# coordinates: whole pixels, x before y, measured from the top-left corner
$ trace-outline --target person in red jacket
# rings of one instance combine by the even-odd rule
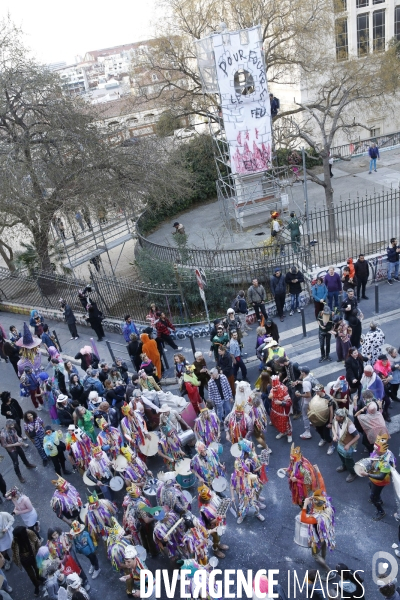
[[[306,498],[301,513],[300,518],[300,522],[308,524],[308,543],[315,561],[328,571],[331,571],[325,560],[327,549],[334,550],[336,545],[335,538],[335,522],[334,518],[335,510],[331,504],[331,500],[326,493],[320,490],[316,490],[311,497]]]
[[[165,313],[157,311],[156,314],[157,319],[155,323],[155,327],[157,332],[157,337],[174,349],[179,351],[182,350],[182,347],[178,347],[173,340],[170,334],[170,330],[175,331],[175,327],[166,317]]]

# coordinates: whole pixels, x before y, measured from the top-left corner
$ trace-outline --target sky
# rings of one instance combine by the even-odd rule
[[[61,3],[54,0],[12,0],[2,0],[0,7],[0,18],[5,18],[9,12],[11,19],[24,31],[26,45],[32,52],[36,59],[46,64],[64,61],[68,64],[75,62],[75,55],[84,55],[87,51],[140,41],[153,37],[154,25],[156,18],[156,0],[127,0],[123,2],[113,2],[101,0],[67,0]]]

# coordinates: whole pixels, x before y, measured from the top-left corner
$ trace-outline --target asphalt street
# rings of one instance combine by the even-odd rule
[[[223,541],[231,547],[217,567],[223,569],[280,569],[278,580],[286,588],[288,571],[296,571],[299,578],[304,576],[305,570],[316,567],[309,550],[293,543],[295,517],[299,510],[292,505],[287,481],[278,478],[276,472],[289,464],[289,445],[284,438],[276,441],[274,428],[268,427],[267,440],[272,450],[269,469],[269,480],[264,489],[267,507],[263,512],[265,520],[262,524],[250,514],[240,526],[228,511],[227,528]],[[376,509],[368,502],[368,482],[360,477],[350,484],[345,481],[346,474],[335,472],[340,461],[336,453],[331,456],[326,455],[326,447],[318,447],[319,437],[315,432],[311,440],[299,440],[303,427],[301,419],[293,422],[293,439],[296,445],[300,444],[304,454],[313,464],[317,463],[324,477],[328,493],[336,510],[336,550],[328,556],[327,563],[333,567],[339,562],[344,562],[353,569],[365,570],[366,599],[380,597],[371,577],[372,557],[377,550],[393,553],[392,543],[398,541],[398,527],[392,515],[396,510],[392,485],[383,491],[386,517],[377,523],[372,520]],[[342,364],[335,362],[336,354],[332,352],[333,362],[327,365],[318,363],[319,347],[312,307],[306,307],[307,337],[303,339],[299,314],[286,318],[284,323],[278,322],[282,344],[290,358],[310,367],[314,375],[324,384],[335,379],[344,372]],[[38,465],[36,472],[21,468],[27,484],[19,484],[7,453],[1,452],[5,457],[0,467],[8,488],[17,484],[29,495],[38,512],[44,539],[50,526],[64,526],[50,509],[49,502],[54,489],[51,483],[54,473],[52,466],[43,468],[35,447],[31,446],[27,451],[28,459]],[[398,347],[400,335],[400,285],[389,286],[383,282],[379,285],[380,299],[380,314],[377,318],[386,336],[386,343]],[[98,552],[102,571],[92,585],[91,600],[115,600],[125,596],[125,587],[107,561],[104,547],[101,542]],[[16,600],[32,600],[33,588],[25,572],[21,573],[14,564],[6,576],[14,590],[11,595]],[[74,355],[89,339],[92,331],[80,327],[81,340],[69,342],[69,332],[64,324],[48,322],[51,328],[55,327],[66,355]],[[2,361],[0,365],[0,390],[9,389],[15,398],[19,399],[24,410],[31,408],[30,400],[19,398],[19,383],[11,366]],[[390,447],[394,454],[398,456],[400,422],[400,402],[391,408],[392,421]],[[374,314],[373,290],[370,286],[367,290],[370,299],[360,304],[365,317],[363,331]],[[22,315],[0,313],[0,322],[7,329],[12,323],[20,327],[24,319]],[[245,340],[245,350],[249,360],[254,355],[255,331],[254,325]],[[88,493],[78,474],[67,477],[85,499]],[[248,377],[253,385],[258,375],[258,361],[248,360]],[[230,444],[225,443],[223,457],[229,476],[233,468],[233,459],[229,451]],[[168,568],[164,559],[148,559],[148,566],[152,569]],[[208,340],[200,338],[195,347],[206,352],[209,348]],[[155,472],[161,469],[161,460],[149,459],[149,467]],[[98,348],[102,358],[109,359],[106,346],[102,342]],[[184,340],[184,353],[190,361],[192,356],[188,340]],[[121,336],[108,333],[107,338],[121,343]],[[87,573],[89,569],[88,561],[82,556],[81,564]],[[13,506],[7,501],[1,508],[10,512]],[[360,443],[356,457],[365,457]],[[118,493],[117,501],[120,506],[124,493]],[[172,363],[173,350],[169,348],[167,355]],[[297,593],[296,598],[306,598],[305,594]],[[197,503],[193,502],[193,511],[197,514]],[[43,356],[42,364],[46,367],[47,361]],[[0,416],[0,425],[4,425],[4,418]],[[17,516],[15,524],[23,524]],[[207,365],[214,365],[210,357]]]

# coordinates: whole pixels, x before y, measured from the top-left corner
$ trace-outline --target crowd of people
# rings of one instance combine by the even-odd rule
[[[13,563],[25,570],[32,583],[35,597],[43,590],[50,600],[57,600],[59,587],[65,588],[68,600],[90,599],[89,574],[93,580],[102,574],[98,558],[99,546],[104,543],[111,569],[118,572],[129,596],[139,597],[140,570],[146,567],[146,555],[177,568],[204,569],[207,577],[214,564],[210,556],[223,560],[230,548],[221,539],[227,527],[226,516],[229,507],[237,522],[251,528],[251,518],[263,521],[267,500],[263,493],[272,452],[268,424],[275,429],[275,438],[290,443],[290,464],[279,475],[288,479],[291,502],[299,509],[298,518],[307,529],[309,548],[319,568],[329,571],[325,553],[335,548],[335,512],[321,471],[307,460],[294,440],[292,420],[302,419],[305,431],[298,437],[304,441],[317,437],[319,447],[327,447],[327,456],[338,455],[337,472],[347,472],[346,483],[352,483],[357,475],[369,478],[369,501],[376,507],[375,522],[386,516],[381,493],[390,482],[395,460],[389,446],[387,423],[400,386],[400,362],[396,348],[383,349],[386,336],[374,320],[362,337],[363,316],[358,306],[360,290],[366,299],[362,274],[367,273],[362,255],[354,266],[351,261],[340,277],[333,268],[312,287],[321,353],[320,362],[331,362],[331,340],[335,339],[337,361],[343,363],[343,373],[323,387],[308,368],[291,360],[281,343],[278,326],[267,314],[265,289],[255,278],[246,295],[241,289],[225,316],[212,323],[209,353],[196,352],[191,362],[171,335],[175,328],[164,312],[152,304],[147,318],[149,325],[141,334],[129,314],[125,316],[123,334],[134,370],[120,357],[111,365],[100,359],[90,345],[83,346],[75,357],[76,364],[63,358],[39,311],[32,311],[30,324],[25,323],[21,332],[11,326],[8,336],[3,327],[1,353],[11,362],[20,381],[21,402],[5,390],[0,396],[5,425],[0,433],[0,442],[10,458],[19,482],[27,484],[19,462],[32,471],[38,467],[28,460],[24,450],[32,444],[43,466],[54,470],[54,493],[49,504],[61,526],[41,532],[39,517],[46,504],[36,507],[20,487],[9,487],[0,475],[0,493],[13,504],[12,514],[0,511],[0,574],[4,579],[0,593],[7,600],[12,592],[5,573]],[[284,276],[278,267],[269,282],[282,321],[287,285],[291,296],[290,315],[297,310],[303,275],[295,266]],[[171,393],[168,403],[163,388],[163,357],[167,345],[174,350],[174,368],[180,396]],[[249,382],[242,341],[252,333],[260,371],[253,385]],[[349,597],[363,598],[362,586],[346,564],[335,567]],[[80,475],[91,492],[86,503],[71,481]],[[231,474],[220,458],[226,443],[234,460]],[[67,304],[62,305],[73,340],[79,338]],[[255,332],[245,321],[249,307],[254,308],[257,321]],[[144,490],[151,482],[156,489],[156,507],[151,503]],[[197,486],[198,517],[192,511],[192,487]],[[365,455],[357,462],[357,443],[361,441]],[[316,574],[309,570],[308,587],[312,591]],[[43,369],[41,349],[47,354],[48,365]],[[160,458],[165,469],[153,475]],[[393,591],[390,585],[379,588],[383,595]],[[13,526],[17,514],[25,525]],[[33,408],[23,409],[21,405],[31,401]],[[287,598],[280,587],[280,600]],[[125,488],[123,500],[117,493]],[[85,556],[90,565],[86,575]]]

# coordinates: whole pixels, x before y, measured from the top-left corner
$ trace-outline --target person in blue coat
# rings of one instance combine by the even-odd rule
[[[99,562],[96,553],[96,549],[89,533],[85,529],[84,525],[75,520],[72,523],[72,529],[69,531],[73,541],[73,545],[77,553],[85,556],[89,559],[91,566],[89,570],[89,574],[92,574],[92,579],[96,579],[100,572]]]

